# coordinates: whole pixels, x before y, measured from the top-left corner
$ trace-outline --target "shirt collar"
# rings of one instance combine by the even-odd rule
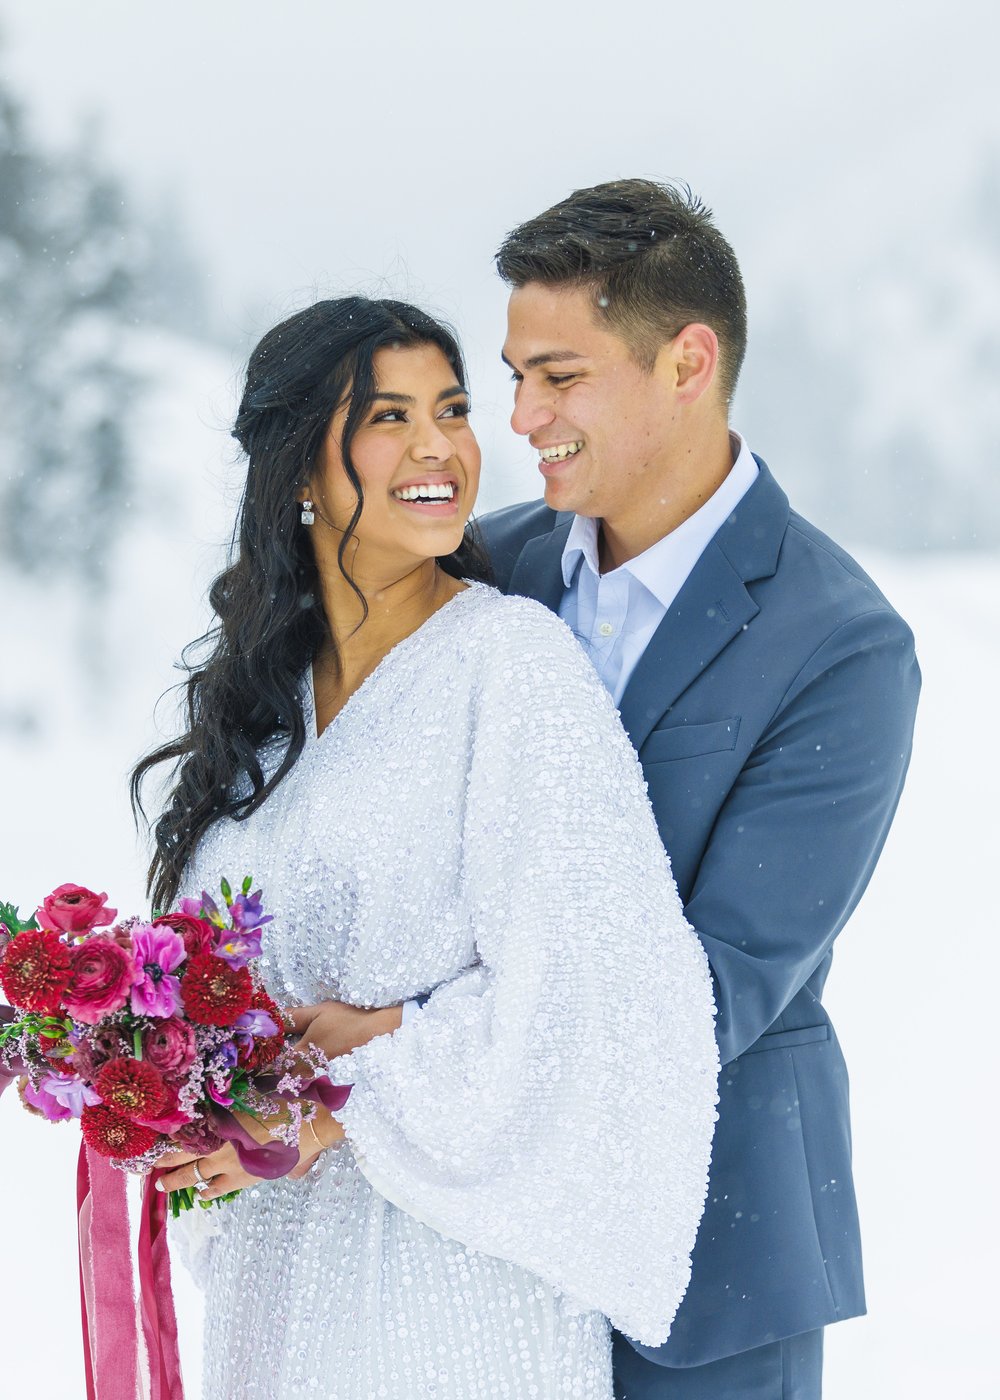
[[[731,432],[735,459],[731,470],[714,494],[688,519],[641,554],[621,565],[619,571],[628,573],[652,593],[664,607],[669,607],[678,592],[678,581],[683,582],[714,535],[731,514],[758,475],[758,467],[746,442],[739,433]],[[569,589],[581,561],[599,578],[598,519],[575,515],[564,545],[561,563],[564,586]]]

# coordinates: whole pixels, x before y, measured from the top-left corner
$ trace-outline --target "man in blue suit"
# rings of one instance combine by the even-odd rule
[[[496,261],[511,290],[505,357],[516,381],[512,425],[538,449],[545,500],[499,511],[481,522],[499,583],[506,591],[534,597],[561,614],[577,634],[612,693],[643,765],[650,797],[688,916],[704,943],[715,976],[722,1075],[708,1202],[694,1254],[692,1280],[667,1344],[654,1350],[615,1337],[615,1394],[624,1400],[815,1400],[821,1389],[823,1327],[865,1311],[844,1060],[821,999],[834,941],[867,885],[891,823],[907,768],[919,682],[911,632],[870,579],[844,551],[794,512],[766,465],[730,427],[727,414],[747,341],[744,290],[734,252],[689,191],[628,179],[578,192],[507,236]]]

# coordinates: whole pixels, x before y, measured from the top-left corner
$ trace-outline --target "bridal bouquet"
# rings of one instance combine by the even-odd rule
[[[263,927],[272,920],[248,876],[235,896],[227,880],[220,882],[224,910],[207,894],[181,901],[177,912],[119,920],[104,895],[70,883],[56,888],[26,921],[11,904],[0,903],[0,986],[12,1005],[0,1008],[0,1089],[17,1077],[24,1106],[52,1122],[79,1118],[87,1149],[129,1171],[148,1172],[161,1154],[173,1148],[204,1155],[231,1140],[245,1170],[259,1177],[278,1177],[296,1165],[299,1128],[317,1102],[334,1111],[345,1103],[350,1089],[333,1086],[321,1073],[322,1061],[287,1045],[280,1011],[263,987],[257,968]],[[246,1130],[245,1115],[266,1124],[268,1137],[262,1144]],[[173,1214],[194,1204],[195,1192],[171,1192]]]

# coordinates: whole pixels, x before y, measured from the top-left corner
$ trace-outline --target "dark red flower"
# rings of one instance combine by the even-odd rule
[[[156,1130],[136,1124],[103,1104],[84,1107],[81,1117],[81,1125],[84,1138],[90,1149],[101,1155],[122,1160],[138,1157],[150,1149],[157,1141],[160,1135]]]
[[[158,1071],[146,1062],[123,1056],[112,1060],[101,1069],[94,1086],[106,1106],[129,1118],[154,1118],[165,1105],[168,1097],[163,1080]]]
[[[251,1072],[261,1070],[272,1063],[280,1053],[285,1043],[286,1035],[281,1011],[271,997],[261,989],[254,992],[249,1009],[263,1011],[270,1015],[278,1029],[277,1035],[257,1038],[249,1049],[244,1046],[240,1048],[238,1063]]]
[[[233,968],[221,958],[212,954],[200,954],[190,958],[186,965],[181,983],[184,1008],[190,1020],[202,1024],[228,1026],[250,1006],[254,990],[250,972],[245,968]]]
[[[168,926],[181,936],[187,955],[192,956],[212,952],[220,931],[208,921],[195,916],[182,913],[171,913],[157,917],[152,920],[153,926]]]
[[[44,1014],[56,1014],[71,976],[70,950],[54,932],[29,930],[18,934],[7,946],[0,968],[0,985],[12,1005],[24,1010]]]

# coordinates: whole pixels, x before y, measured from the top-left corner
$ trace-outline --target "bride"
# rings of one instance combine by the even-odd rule
[[[481,471],[460,350],[448,331],[410,305],[353,297],[319,302],[268,332],[252,355],[234,433],[250,461],[234,560],[210,591],[218,622],[209,656],[189,674],[187,732],[137,765],[135,785],[163,759],[177,762],[175,785],[157,827],[150,891],[158,907],[252,872],[275,916],[265,939],[264,971],[271,994],[292,1007],[332,1001],[358,1008],[351,1051],[331,1061],[332,1080],[354,1086],[344,1108],[303,1128],[297,1177],[262,1183],[243,1172],[230,1145],[196,1159],[175,1153],[164,1188],[206,1183],[202,1199],[245,1188],[206,1222],[214,1227],[192,1263],[205,1291],[205,1394],[212,1400],[558,1397],[611,1400],[609,1321],[642,1343],[662,1343],[684,1291],[706,1189],[717,1078],[710,974],[700,943],[687,925],[643,787],[640,768],[605,690],[564,623],[539,605],[492,590],[469,522]]]

